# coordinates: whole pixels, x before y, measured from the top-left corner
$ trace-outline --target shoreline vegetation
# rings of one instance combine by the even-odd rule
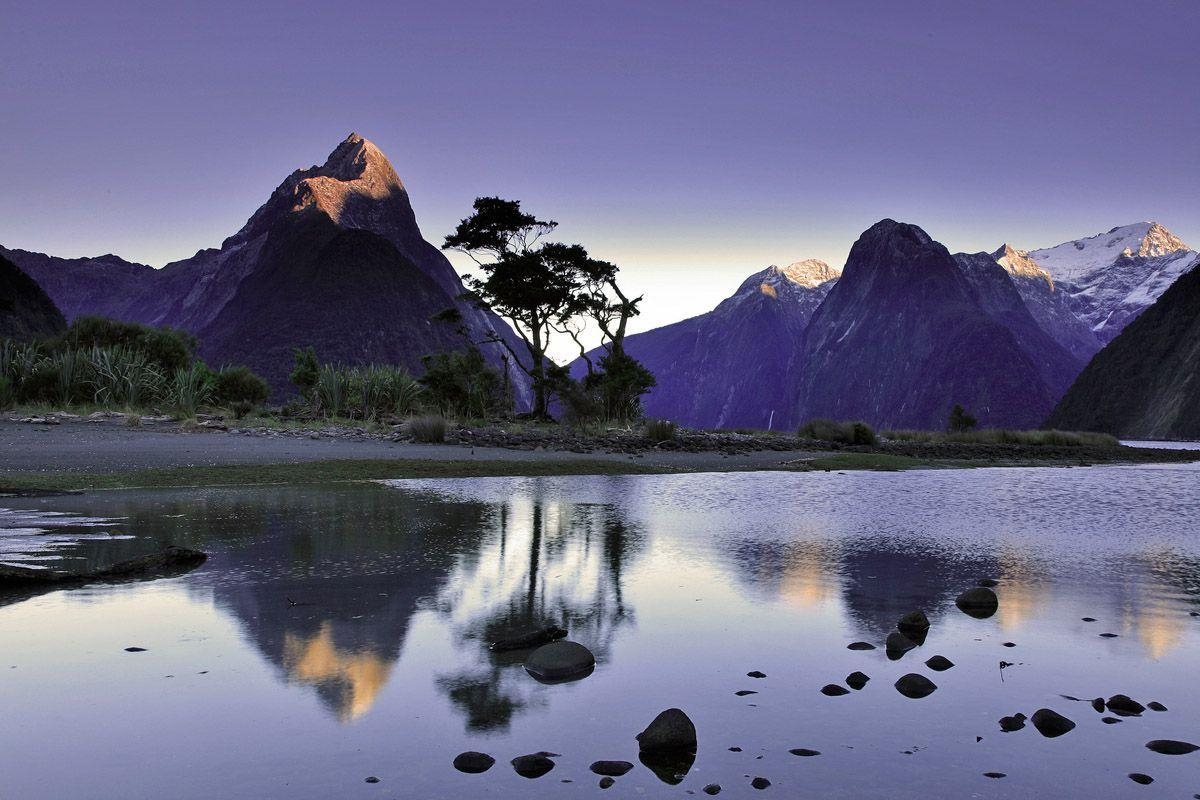
[[[155,449],[191,451],[198,437],[221,447],[203,464],[139,464],[136,458],[111,468],[97,469],[62,458],[47,444],[52,437],[23,436],[5,446],[25,450],[27,468],[17,470],[0,463],[0,493],[29,494],[111,489],[263,485],[417,478],[648,474],[764,470],[805,472],[1010,467],[1082,466],[1100,464],[1182,463],[1200,460],[1200,451],[1128,447],[1105,435],[1041,431],[977,430],[951,433],[888,431],[878,434],[861,424],[814,421],[798,434],[749,430],[694,431],[659,422],[610,428],[533,422],[487,423],[477,420],[446,423],[435,445],[408,419],[349,420],[289,419],[267,414],[238,418],[203,414],[183,418],[77,407],[76,413],[42,407],[23,407],[4,413],[0,424],[11,441],[13,431],[59,432],[92,453],[126,453],[132,443]],[[261,442],[293,447],[290,457],[266,457],[247,464],[243,458]],[[315,441],[334,448],[333,457],[296,458],[294,454]],[[370,454],[338,457],[339,446],[378,445]]]

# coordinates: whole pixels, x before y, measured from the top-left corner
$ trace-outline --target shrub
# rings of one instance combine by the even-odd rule
[[[7,375],[0,373],[0,410],[8,410],[15,404],[16,396],[14,387],[12,381]]]
[[[168,381],[162,370],[150,361],[143,352],[122,346],[93,348],[89,356],[92,367],[90,382],[95,402],[111,407],[142,407],[162,399],[168,395],[167,388]]]
[[[49,350],[55,351],[121,347],[142,352],[149,363],[155,366],[164,374],[171,374],[174,370],[186,368],[191,364],[196,346],[196,339],[188,333],[170,328],[157,328],[130,322],[123,322],[97,317],[81,317],[72,322],[68,329],[48,343]]]
[[[669,420],[655,419],[651,419],[646,421],[645,425],[646,435],[649,440],[656,443],[661,443],[675,439],[677,434],[677,427],[675,423]]]
[[[215,383],[215,375],[203,362],[194,362],[187,368],[176,369],[168,385],[166,401],[171,407],[192,416],[198,407],[212,402]]]
[[[797,435],[801,438],[840,444],[869,446],[877,443],[878,439],[872,428],[862,422],[840,422],[827,419],[819,418],[807,421],[798,431]]]
[[[642,364],[622,350],[606,353],[599,361],[600,371],[589,375],[584,380],[585,388],[596,392],[603,416],[607,419],[622,422],[640,418],[642,413],[641,397],[656,385],[656,379]]]
[[[246,400],[235,400],[230,404],[230,409],[234,414],[236,419],[240,420],[245,417],[257,407],[256,403]]]
[[[447,426],[444,418],[437,415],[425,415],[408,420],[409,430],[415,440],[424,443],[439,443],[444,441]]]
[[[313,396],[315,410],[327,417],[338,417],[343,415],[352,389],[349,371],[336,365],[322,365],[319,370]]]
[[[231,407],[236,403],[249,403],[252,409],[265,403],[270,395],[270,388],[266,381],[245,366],[225,366],[215,376],[212,402],[218,405],[227,405]]]
[[[961,404],[955,404],[950,413],[948,423],[948,431],[953,432],[963,432],[971,430],[975,428],[978,420],[967,412]]]
[[[303,397],[310,398],[318,382],[320,368],[315,350],[311,345],[305,349],[295,348],[293,352],[294,366],[289,376],[290,382],[297,387]]]
[[[461,417],[490,418],[502,415],[508,410],[509,400],[501,375],[488,365],[481,351],[474,346],[464,351],[446,352],[423,356],[421,361],[426,371],[419,380],[425,404],[446,414]]]

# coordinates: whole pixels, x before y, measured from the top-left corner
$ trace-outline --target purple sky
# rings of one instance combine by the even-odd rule
[[[706,310],[762,265],[818,257],[840,266],[856,234],[884,216],[915,222],[954,250],[1047,246],[1143,219],[1156,219],[1194,246],[1200,244],[1200,67],[1196,55],[1200,2],[938,2],[334,3],[294,0],[284,3],[4,3],[0,57],[0,244],[70,256],[112,253],[156,265],[189,255],[233,233],[292,169],[317,163],[352,129],[377,142],[406,181],[426,237],[438,244],[479,194],[504,194],[561,223],[560,235],[623,267],[629,289],[647,293],[643,328]]]

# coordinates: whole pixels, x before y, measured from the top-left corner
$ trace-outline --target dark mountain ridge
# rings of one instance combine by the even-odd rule
[[[64,329],[66,324],[63,316],[40,286],[8,258],[0,254],[0,339],[23,341],[54,335]]]

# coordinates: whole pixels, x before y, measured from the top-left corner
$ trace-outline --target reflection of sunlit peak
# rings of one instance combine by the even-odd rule
[[[1150,657],[1157,660],[1179,644],[1183,637],[1184,631],[1177,614],[1162,606],[1156,604],[1145,606],[1129,613],[1126,618],[1126,628],[1135,627],[1139,638],[1145,647]]]
[[[330,622],[324,622],[317,634],[307,639],[292,633],[285,633],[283,663],[290,680],[307,685],[331,688],[336,699],[336,710],[340,721],[347,722],[362,716],[370,709],[389,677],[391,664],[374,653],[341,651],[335,646]]]
[[[840,596],[835,556],[827,552],[828,548],[821,543],[799,543],[789,551],[780,582],[780,598],[787,602],[806,609],[825,603],[833,597]]]
[[[1018,629],[1035,613],[1038,607],[1047,604],[1050,594],[1047,585],[1041,578],[1040,573],[1027,557],[1008,549],[1001,549],[997,554],[1000,583],[1000,604],[995,618],[1001,630],[1010,631]]]

